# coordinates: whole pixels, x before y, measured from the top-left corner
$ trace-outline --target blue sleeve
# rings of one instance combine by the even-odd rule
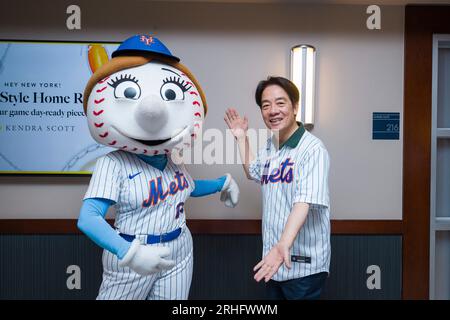
[[[109,207],[115,203],[111,200],[102,198],[89,198],[84,200],[80,212],[80,214],[77,225],[79,229],[98,245],[118,256],[119,260],[123,258],[131,245],[131,243],[122,238],[108,223],[104,218]]]
[[[194,197],[199,197],[209,195],[221,191],[226,179],[226,176],[223,176],[219,178],[214,180],[194,180],[195,185],[195,189],[192,191],[191,196]]]

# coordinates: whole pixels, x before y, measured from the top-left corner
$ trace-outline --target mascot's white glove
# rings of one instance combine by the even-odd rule
[[[139,240],[134,239],[128,251],[121,261],[119,261],[119,266],[124,267],[128,267],[137,273],[144,276],[159,272],[171,268],[175,265],[175,261],[164,259],[166,257],[170,255],[171,251],[169,247],[159,247],[143,245],[140,244]]]
[[[221,191],[220,200],[228,207],[235,207],[237,204],[239,200],[239,188],[237,184],[234,179],[233,179],[229,173],[227,173],[225,181]]]

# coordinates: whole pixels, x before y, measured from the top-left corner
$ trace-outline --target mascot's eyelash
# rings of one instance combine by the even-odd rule
[[[182,81],[180,77],[167,77],[167,78],[163,80],[163,84],[168,83],[173,83],[177,85],[185,92],[191,88],[192,86],[187,82],[183,80]]]
[[[121,83],[127,81],[131,81],[135,83],[138,83],[139,80],[135,77],[130,74],[121,74],[121,75],[116,77],[115,79],[111,79],[111,82],[108,82],[108,86],[109,85],[114,88],[115,88]]]

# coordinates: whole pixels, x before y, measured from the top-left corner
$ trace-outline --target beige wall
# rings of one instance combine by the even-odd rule
[[[312,44],[317,48],[316,125],[312,132],[324,141],[331,155],[330,186],[333,219],[402,219],[402,138],[393,141],[371,140],[372,112],[402,112],[403,100],[403,30],[404,8],[399,6],[382,7],[382,30],[372,31],[365,29],[366,16],[365,6],[307,5],[172,3],[162,3],[135,1],[77,1],[82,10],[82,31],[68,31],[65,26],[65,8],[74,2],[52,1],[20,1],[0,4],[0,38],[7,39],[120,41],[135,33],[153,32],[193,71],[205,90],[210,108],[204,128],[217,128],[224,131],[223,115],[226,108],[232,106],[247,114],[253,127],[264,128],[258,109],[253,100],[254,88],[258,81],[268,75],[289,76],[289,53],[292,46],[302,43]],[[0,177],[0,218],[73,218],[77,216],[89,179],[69,177]],[[259,218],[261,209],[258,185],[245,180],[240,165],[215,166],[190,165],[191,175],[195,178],[213,178],[224,172],[232,173],[241,187],[241,202],[235,210],[224,208],[216,196],[200,199],[190,199],[187,209],[190,218],[215,218],[244,219]]]

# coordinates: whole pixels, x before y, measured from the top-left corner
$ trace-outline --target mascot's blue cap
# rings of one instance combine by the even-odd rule
[[[140,34],[142,35],[135,35],[127,39],[121,44],[117,50],[112,53],[112,58],[119,56],[139,54],[139,53],[146,52],[159,55],[176,60],[178,62],[181,60],[177,57],[172,55],[172,54],[169,50],[160,40],[153,36]]]

